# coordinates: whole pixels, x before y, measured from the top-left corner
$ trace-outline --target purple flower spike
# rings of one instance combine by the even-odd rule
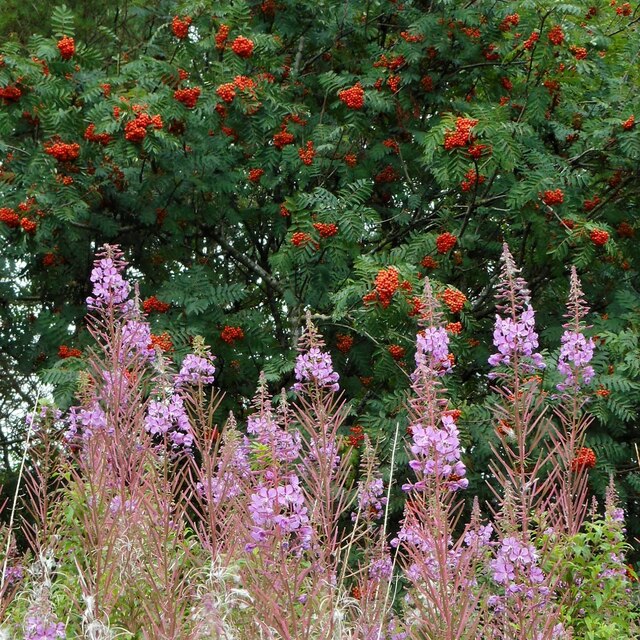
[[[310,382],[334,392],[339,391],[339,374],[334,371],[330,354],[323,352],[317,347],[312,347],[308,352],[298,355],[295,368],[295,375],[297,382],[294,386],[294,390],[299,391],[303,390],[305,382]]]
[[[212,362],[214,358],[209,352],[204,356],[189,354],[184,358],[181,369],[175,380],[175,387],[181,387],[189,384],[194,385],[201,383],[204,385],[213,384],[214,380],[215,368]]]
[[[111,306],[120,308],[123,312],[131,308],[131,303],[127,300],[131,290],[130,283],[121,276],[127,265],[118,246],[105,244],[98,253],[90,278],[93,285],[92,296],[87,297],[87,303],[90,309],[103,309]]]
[[[497,288],[498,310],[508,316],[504,318],[497,314],[493,337],[493,341],[498,353],[492,355],[488,360],[489,364],[495,367],[500,365],[511,366],[515,358],[526,372],[532,372],[536,369],[542,369],[546,367],[540,354],[535,352],[538,347],[538,336],[535,330],[535,313],[530,303],[530,297],[526,281],[518,275],[519,271],[505,242],[502,257],[503,265],[501,273],[500,283]],[[498,374],[490,373],[489,378],[495,378]]]
[[[584,301],[583,294],[575,266],[573,266],[571,272],[569,298],[567,304],[567,312],[565,316],[569,321],[562,326],[566,329],[561,338],[561,347],[558,362],[558,370],[565,378],[561,383],[557,384],[557,390],[562,391],[571,388],[577,391],[581,384],[588,385],[595,375],[594,369],[589,364],[593,356],[595,345],[592,338],[585,338],[583,331],[586,327],[582,321],[590,310]]]
[[[168,400],[151,400],[144,421],[146,430],[152,435],[167,435],[174,448],[189,449],[193,443],[193,436],[190,423],[182,399],[179,395],[175,394]]]
[[[417,473],[420,479],[416,485],[403,485],[403,490],[420,489],[425,488],[425,477],[434,476],[445,481],[448,488],[452,491],[468,488],[468,481],[465,477],[466,473],[466,467],[460,459],[461,454],[460,450],[459,433],[454,420],[450,415],[444,414],[442,418],[442,427],[424,426],[418,422],[410,426],[414,443],[410,449],[415,458],[409,462],[409,466]]]

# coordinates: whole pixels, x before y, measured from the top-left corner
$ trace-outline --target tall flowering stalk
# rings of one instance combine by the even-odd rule
[[[562,628],[558,626],[559,608],[552,595],[557,577],[543,573],[539,566],[540,554],[546,555],[548,549],[537,550],[533,535],[543,519],[542,514],[554,492],[554,477],[544,472],[553,464],[555,452],[553,440],[548,438],[551,429],[550,422],[545,416],[545,397],[537,371],[546,368],[541,355],[537,353],[538,341],[528,286],[505,243],[503,247],[500,281],[496,293],[498,314],[495,321],[494,342],[497,352],[489,358],[489,363],[496,368],[488,377],[498,382],[494,388],[498,398],[494,411],[499,447],[492,443],[494,459],[490,467],[499,487],[494,493],[499,508],[495,509],[495,527],[498,538],[496,555],[491,564],[492,580],[499,590],[486,601],[492,613],[491,622],[486,631],[487,637],[502,637],[548,639],[555,638]]]
[[[412,395],[409,401],[409,431],[412,437],[410,466],[416,474],[416,481],[407,483],[402,487],[408,494],[402,526],[393,543],[403,556],[411,586],[408,604],[416,613],[409,618],[407,628],[412,637],[435,637],[450,640],[476,637],[481,618],[478,614],[479,594],[475,580],[475,549],[464,544],[463,538],[453,538],[462,505],[455,501],[456,492],[467,487],[466,467],[462,461],[459,436],[453,412],[447,411],[442,378],[451,368],[448,347],[448,336],[442,325],[442,317],[428,279],[425,284],[422,327],[417,336],[416,368],[412,376]]]
[[[498,383],[494,388],[499,400],[494,409],[499,447],[492,445],[495,456],[491,469],[501,487],[509,486],[519,508],[513,513],[514,525],[521,525],[522,531],[528,531],[530,516],[538,505],[546,499],[551,489],[551,479],[543,479],[542,470],[551,459],[552,453],[542,446],[549,429],[549,422],[544,415],[544,395],[540,388],[541,379],[535,372],[546,367],[537,351],[538,338],[534,325],[535,314],[530,301],[530,293],[526,282],[520,275],[506,242],[503,247],[501,276],[496,293],[498,313],[496,317],[494,333],[494,344],[498,352],[490,357],[488,362],[495,368],[488,376]]]
[[[591,381],[595,374],[591,362],[595,348],[592,338],[585,337],[584,332],[588,327],[583,321],[589,312],[575,266],[571,266],[570,287],[565,317],[567,321],[564,325],[558,362],[558,371],[563,379],[556,385],[559,392],[554,410],[559,420],[559,426],[551,432],[557,454],[557,460],[554,466],[555,488],[553,498],[550,502],[551,512],[556,514],[555,528],[571,535],[578,534],[587,513],[588,465],[578,463],[580,452],[584,451],[585,433],[593,419],[582,410],[587,400],[584,389]]]

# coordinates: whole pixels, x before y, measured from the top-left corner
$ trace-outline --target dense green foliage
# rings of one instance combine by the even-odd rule
[[[414,300],[427,273],[442,293],[448,286],[463,293],[468,302],[449,320],[461,323],[461,332],[452,336],[457,365],[448,386],[459,410],[472,494],[486,496],[485,472],[495,429],[487,403],[486,371],[494,309],[493,292],[502,242],[507,240],[531,287],[548,363],[544,386],[551,390],[570,265],[577,265],[593,313],[589,320],[599,338],[588,444],[599,458],[590,479],[600,494],[614,472],[633,534],[638,535],[640,476],[636,455],[640,371],[637,215],[640,132],[631,115],[639,114],[637,8],[618,2],[431,2],[266,0],[262,2],[162,2],[157,8],[108,2],[78,19],[66,8],[55,9],[46,27],[32,15],[33,38],[18,32],[24,10],[16,2],[3,18],[0,121],[1,175],[0,352],[7,375],[0,382],[4,401],[24,392],[24,378],[36,370],[57,388],[59,402],[70,402],[81,359],[58,357],[88,343],[81,323],[94,248],[105,241],[121,243],[140,277],[142,299],[154,296],[172,306],[161,314],[149,307],[156,333],[168,332],[179,360],[195,334],[204,335],[218,357],[219,383],[230,401],[251,397],[261,368],[275,391],[291,384],[296,342],[305,312],[310,310],[327,338],[352,407],[351,425],[361,425],[385,456],[401,418],[417,324]],[[447,232],[457,237],[454,247],[435,242]],[[63,37],[75,37],[74,50],[56,46]],[[6,424],[6,451],[13,433]],[[190,16],[188,34],[179,27]]]

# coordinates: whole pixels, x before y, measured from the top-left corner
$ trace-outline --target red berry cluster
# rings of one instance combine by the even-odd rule
[[[445,150],[450,150],[455,148],[464,147],[471,143],[473,140],[471,130],[478,122],[478,120],[469,118],[458,117],[456,121],[456,128],[453,132],[448,130],[445,132],[444,143]]]
[[[313,141],[307,141],[306,146],[298,149],[298,154],[303,164],[307,165],[307,166],[311,165],[316,154],[316,152],[314,148]]]
[[[582,60],[587,58],[588,53],[586,48],[573,45],[568,48],[577,60]]]
[[[18,214],[12,209],[3,206],[0,210],[0,221],[8,226],[8,227],[13,228],[18,227],[20,223],[20,218]]]
[[[73,38],[65,36],[58,41],[57,46],[60,52],[61,56],[63,60],[68,60],[72,58],[75,53],[75,42]]]
[[[264,169],[260,168],[252,168],[254,169],[250,169],[248,176],[249,181],[253,183],[258,183],[265,172]]]
[[[423,88],[425,92],[429,92],[433,91],[434,85],[434,84],[433,80],[431,76],[424,76],[421,80],[421,85]]]
[[[283,217],[290,217],[290,212],[284,204],[281,204],[280,207],[280,215]]]
[[[393,344],[388,347],[388,351],[392,358],[397,361],[401,360],[406,354],[406,350],[400,346]]]
[[[303,232],[294,232],[291,237],[291,242],[294,246],[299,247],[307,245],[312,240],[311,236],[307,233]]]
[[[399,271],[393,267],[390,267],[385,269],[381,269],[378,273],[375,279],[375,292],[379,301],[384,308],[388,307],[395,292],[398,288],[399,284]]]
[[[421,264],[421,266],[427,269],[432,269],[437,268],[437,261],[431,256],[425,256],[422,260],[420,264]]]
[[[190,109],[194,108],[200,95],[201,91],[200,87],[192,87],[194,88],[179,89],[174,92],[174,98],[178,101],[185,105],[186,108]]]
[[[489,148],[488,145],[473,143],[468,148],[468,152],[469,156],[476,160],[480,159],[486,149]],[[491,151],[489,149],[489,154]]]
[[[55,253],[49,252],[44,255],[42,259],[42,264],[45,268],[49,268],[55,266],[58,261],[58,258]]]
[[[396,181],[398,179],[398,175],[394,169],[391,165],[388,165],[383,169],[374,177],[374,181],[379,184],[391,183]]]
[[[634,128],[635,124],[635,116],[631,115],[626,121],[622,123],[622,128],[625,130],[630,130]]]
[[[217,88],[216,93],[223,101],[227,103],[231,103],[235,97],[236,93],[234,83],[224,83]]]
[[[168,332],[164,332],[160,335],[151,334],[151,341],[148,347],[150,349],[158,349],[164,352],[171,352],[173,349],[173,344],[170,336]]]
[[[149,314],[154,312],[161,313],[166,313],[170,308],[170,303],[163,302],[158,300],[156,296],[151,296],[143,301],[142,305],[145,312]]]
[[[78,159],[80,150],[80,145],[76,143],[65,143],[57,141],[55,142],[51,141],[44,144],[45,152],[50,155],[60,162],[72,162]]]
[[[328,238],[337,235],[338,231],[338,226],[334,223],[314,223],[313,226],[318,232],[321,238]]]
[[[421,315],[424,311],[425,305],[422,298],[418,296],[414,296],[410,298],[409,297],[408,301],[411,306],[411,308],[408,314],[409,317],[413,317]]]
[[[446,232],[439,235],[436,239],[436,243],[437,253],[444,254],[451,250],[456,244],[458,239],[456,235]]]
[[[349,335],[342,334],[338,334],[336,341],[336,346],[338,350],[345,354],[349,352],[353,346],[354,342],[353,336]]]
[[[23,217],[20,221],[20,225],[25,232],[31,234],[31,235],[35,234],[37,227],[37,222],[27,217]]]
[[[348,89],[341,90],[338,94],[339,99],[350,109],[359,110],[364,106],[364,101],[365,93],[359,82],[355,85]]]
[[[621,6],[616,8],[616,14],[620,16],[629,17],[632,13],[632,8],[629,2],[627,2],[622,5]]]
[[[601,201],[600,197],[596,195],[591,199],[587,199],[584,201],[583,206],[584,211],[589,212],[593,210]]]
[[[191,17],[187,16],[183,19],[181,19],[177,16],[174,16],[172,23],[172,30],[175,37],[179,39],[183,39],[187,36],[189,27],[192,21]]]
[[[140,110],[140,107],[134,107],[134,111],[137,111],[135,119],[125,124],[125,139],[131,142],[141,142],[146,136],[148,127],[152,126],[156,129],[162,129],[163,123],[160,115],[150,116],[146,113]]]
[[[501,78],[500,82],[504,89],[509,92],[512,91],[513,87],[513,83],[512,82],[507,76]]]
[[[406,61],[403,55],[400,55],[389,58],[383,53],[378,60],[373,64],[374,68],[382,67],[390,70],[391,71],[396,71],[406,64]]]
[[[76,348],[71,348],[65,345],[60,345],[58,351],[58,357],[62,359],[71,358],[78,358],[82,356],[82,351]]]
[[[234,84],[239,90],[243,91],[247,91],[251,92],[255,88],[256,84],[254,80],[247,76],[239,75],[234,78]]]
[[[635,236],[635,231],[633,227],[626,221],[622,221],[617,228],[617,232],[620,238],[631,238]]]
[[[563,203],[564,199],[564,193],[560,188],[555,190],[548,190],[543,193],[542,198],[543,201],[546,205],[551,206]]]
[[[593,468],[595,465],[597,460],[594,452],[591,448],[583,447],[579,449],[571,463],[571,471],[578,472],[588,468]]]
[[[350,167],[353,167],[357,165],[357,155],[355,154],[346,154],[344,157],[345,164]]]
[[[492,43],[484,50],[484,56],[487,61],[496,61],[500,59],[500,54],[496,50],[498,46]]]
[[[463,33],[473,40],[477,40],[477,39],[481,38],[482,33],[481,32],[477,27],[463,27],[462,29]]]
[[[405,41],[409,43],[413,43],[422,42],[424,39],[424,35],[418,35],[410,34],[410,33],[406,31],[401,31],[400,35]]]
[[[510,30],[512,26],[514,27],[518,25],[520,21],[520,17],[518,13],[514,13],[506,16],[502,21],[499,26],[500,30],[505,32]]]
[[[282,125],[281,131],[273,135],[274,146],[278,149],[281,150],[286,146],[294,143],[294,135],[286,130],[286,125]]]
[[[607,231],[599,229],[595,229],[590,232],[590,238],[593,244],[597,246],[603,246],[608,242],[609,238],[609,234]]]
[[[84,138],[88,141],[97,143],[105,146],[109,144],[112,140],[112,136],[107,133],[101,133],[99,134],[95,133],[95,124],[91,123],[86,129],[84,133]]]
[[[219,337],[225,342],[230,345],[234,344],[236,340],[243,340],[245,336],[243,329],[241,327],[237,327],[225,325]]]
[[[564,40],[565,36],[561,26],[556,24],[548,33],[548,40],[554,45],[558,46],[562,44]]]
[[[221,24],[219,29],[215,37],[216,49],[220,50],[224,49],[228,36],[230,29],[229,25]]]
[[[277,7],[275,0],[264,0],[261,5],[261,11],[267,16],[272,17],[275,15]]]
[[[477,185],[482,184],[485,180],[485,176],[476,174],[475,169],[470,169],[465,175],[465,179],[461,183],[461,187],[462,191],[467,192],[474,188]]]
[[[8,85],[5,87],[0,87],[0,99],[6,104],[14,103],[18,101],[22,95],[22,91],[18,87],[14,85]]]
[[[445,326],[445,330],[450,333],[454,335],[459,335],[461,332],[463,327],[462,326],[461,322],[450,322]]]
[[[447,416],[451,417],[454,421],[454,422],[458,420],[461,416],[462,415],[462,411],[458,409],[449,409],[451,410],[447,410],[443,411],[443,416]]]
[[[539,32],[535,31],[533,32],[532,32],[528,39],[524,42],[523,47],[525,50],[529,50],[533,49],[537,41],[539,40],[540,36]]]
[[[364,440],[364,433],[363,428],[359,425],[355,425],[350,428],[350,434],[347,439],[348,444],[352,447],[356,448],[359,447]],[[354,587],[352,591],[352,595],[355,599],[356,595],[355,592],[358,591],[357,597],[360,598],[360,591],[358,587]]]
[[[458,290],[450,288],[447,288],[442,295],[442,300],[452,313],[459,313],[467,302],[466,296]]]
[[[243,36],[239,36],[232,42],[231,47],[232,51],[237,55],[242,58],[248,58],[252,55],[254,47],[253,41]]]
[[[386,138],[388,139],[383,140],[383,146],[391,150],[396,154],[399,154],[399,145],[397,141],[395,139],[391,138]]]

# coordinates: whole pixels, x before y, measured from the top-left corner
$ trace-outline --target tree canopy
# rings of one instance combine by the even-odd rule
[[[587,318],[597,345],[590,412],[595,418],[586,439],[599,457],[590,481],[602,493],[612,472],[630,515],[629,528],[638,531],[640,477],[636,452],[640,390],[638,214],[640,134],[638,7],[623,2],[511,2],[286,0],[146,3],[111,0],[97,5],[77,2],[50,13],[12,1],[0,20],[0,238],[0,354],[2,402],[15,406],[35,372],[54,386],[60,404],[71,403],[87,337],[82,324],[94,250],[105,241],[121,244],[139,282],[139,294],[154,326],[154,343],[182,359],[195,335],[202,335],[217,356],[218,382],[230,404],[252,396],[261,369],[274,392],[291,385],[296,346],[307,311],[324,333],[351,406],[350,438],[366,431],[385,458],[406,398],[424,278],[427,274],[448,310],[455,366],[448,386],[462,415],[459,424],[473,493],[482,495],[494,430],[485,380],[495,308],[494,294],[503,242],[507,243],[530,284],[547,367],[542,385],[551,390],[560,379],[555,369],[571,264],[576,266],[593,313]],[[16,446],[14,424],[5,412],[1,446]]]

